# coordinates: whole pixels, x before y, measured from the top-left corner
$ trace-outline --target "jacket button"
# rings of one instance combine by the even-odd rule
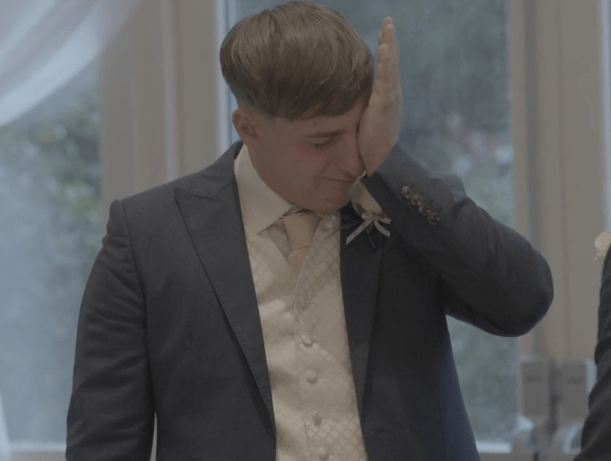
[[[313,384],[317,381],[318,377],[317,373],[315,371],[311,370],[309,370],[306,374],[306,378],[309,383]]]
[[[429,208],[424,204],[421,204],[419,208],[419,213],[423,216],[427,216],[431,214],[431,212]]]
[[[402,194],[405,199],[410,199],[412,195],[412,190],[409,186],[405,186],[402,190]]]
[[[317,455],[320,460],[323,461],[327,460],[329,457],[329,455],[328,450],[323,447],[319,447],[317,451]]]
[[[439,223],[440,219],[439,215],[438,214],[433,212],[429,214],[427,219],[430,225],[436,225]]]
[[[421,206],[423,202],[423,198],[419,195],[418,194],[414,194],[411,198],[411,202],[413,206],[419,207]]]

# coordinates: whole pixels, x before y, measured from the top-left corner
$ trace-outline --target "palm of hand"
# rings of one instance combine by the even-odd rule
[[[378,75],[368,104],[361,117],[359,125],[358,143],[360,155],[369,177],[384,160],[398,141],[401,128],[402,116],[402,92],[400,82],[400,74],[398,68],[398,49],[395,38],[394,27],[391,18],[387,17],[384,21],[379,37],[379,60]]]

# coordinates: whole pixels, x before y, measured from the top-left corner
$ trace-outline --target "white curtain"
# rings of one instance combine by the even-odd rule
[[[141,0],[0,0],[0,126],[10,123],[56,91],[98,57],[110,40],[126,21]]]
[[[143,0],[126,25],[114,38],[98,61],[100,114],[100,158],[102,173],[101,192],[103,209],[106,213],[112,199],[124,197],[199,170],[213,163],[228,147],[227,87],[221,75],[218,54],[225,33],[225,0]],[[103,221],[109,219],[105,213]]]
[[[10,461],[11,456],[10,452],[10,448],[7,430],[5,420],[3,408],[2,398],[0,394],[0,461]]]

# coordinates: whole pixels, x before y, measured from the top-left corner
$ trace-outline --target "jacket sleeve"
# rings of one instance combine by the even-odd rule
[[[582,447],[581,453],[576,457],[574,461],[601,461],[611,459],[611,400],[611,252],[608,252],[604,264],[600,296],[597,343],[594,357],[597,368],[597,380],[589,396],[589,412],[584,424],[581,443]]]
[[[107,231],[102,248],[95,261],[85,289],[79,317],[72,392],[67,421],[67,461],[98,460],[149,460],[153,433],[154,413],[150,374],[147,355],[145,302],[133,259],[128,227],[122,202],[114,201],[111,205]]]
[[[495,335],[516,336],[527,333],[547,312],[553,297],[553,283],[549,266],[541,254],[520,234],[494,219],[468,197],[458,177],[441,178],[431,174],[396,145],[387,158],[371,176],[363,179],[363,183],[392,221],[390,230],[398,232],[405,241],[419,251],[423,257],[439,274],[438,298],[448,314]]]

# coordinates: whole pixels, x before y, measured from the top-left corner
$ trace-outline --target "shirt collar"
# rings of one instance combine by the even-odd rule
[[[254,167],[246,144],[244,144],[238,155],[234,163],[234,171],[238,187],[241,212],[245,227],[257,234],[271,225],[294,207],[293,205],[282,198],[275,192],[263,181]]]

